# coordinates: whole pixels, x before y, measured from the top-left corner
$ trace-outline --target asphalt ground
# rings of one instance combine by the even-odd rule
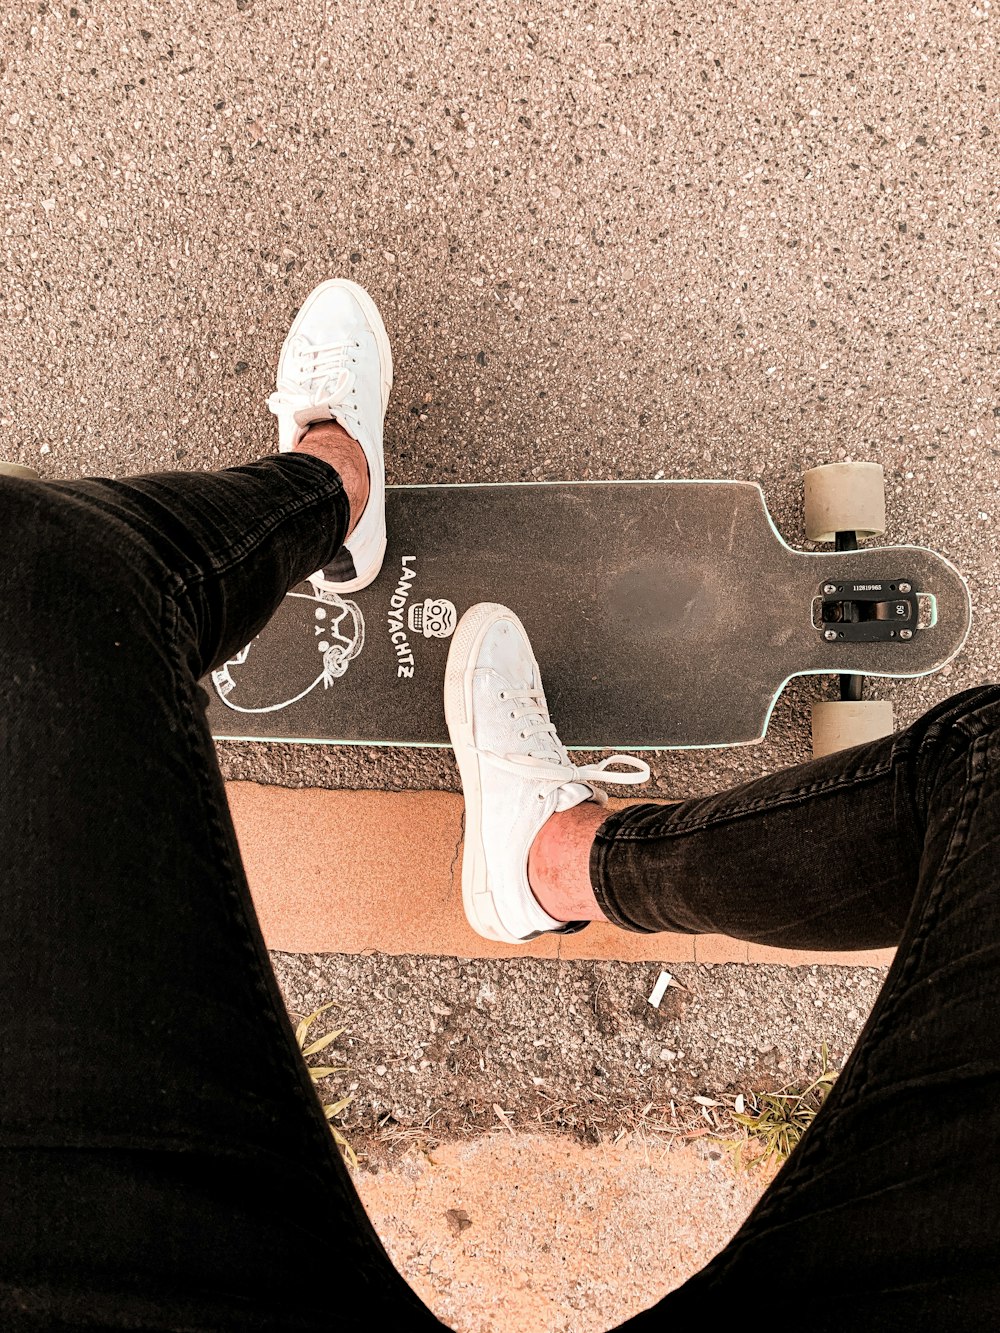
[[[949,675],[879,688],[905,721],[954,688],[990,677],[996,656],[997,388],[996,369],[996,46],[986,5],[687,5],[328,3],[42,3],[8,4],[0,15],[3,291],[0,295],[0,417],[6,455],[52,477],[236,465],[275,449],[274,423],[263,408],[279,346],[298,303],[320,279],[347,273],[376,295],[392,337],[398,375],[385,429],[389,482],[709,476],[759,479],[784,536],[801,541],[801,470],[847,458],[881,461],[889,478],[889,540],[923,542],[948,554],[968,576],[978,614],[970,645]],[[445,753],[224,745],[226,771],[267,781],[363,786],[455,786],[457,777]],[[686,795],[806,756],[808,700],[824,687],[808,680],[777,707],[770,740],[751,751],[670,755],[655,763],[659,790]]]

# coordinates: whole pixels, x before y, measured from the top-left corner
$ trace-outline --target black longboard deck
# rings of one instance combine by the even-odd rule
[[[961,576],[942,556],[921,547],[872,548],[850,553],[794,551],[778,535],[756,482],[663,482],[402,487],[387,490],[388,548],[380,577],[366,589],[332,598],[305,582],[291,591],[257,639],[202,682],[210,695],[209,722],[216,738],[408,745],[447,745],[442,688],[450,636],[465,609],[480,601],[501,602],[517,612],[532,640],[552,714],[564,743],[577,748],[673,748],[749,743],[763,737],[774,700],[792,674],[850,671],[893,676],[923,675],[942,666],[960,649],[970,627],[969,597]],[[814,600],[825,580],[911,581],[936,623],[915,631],[910,642],[828,643],[814,623]]]

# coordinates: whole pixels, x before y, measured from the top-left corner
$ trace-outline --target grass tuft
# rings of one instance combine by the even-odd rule
[[[821,1072],[807,1087],[796,1090],[788,1088],[773,1092],[748,1094],[749,1106],[745,1112],[732,1112],[732,1119],[744,1128],[748,1144],[754,1149],[754,1162],[781,1164],[789,1157],[816,1116],[837,1077],[837,1073],[829,1068],[826,1043],[821,1047]],[[742,1165],[743,1143],[730,1143],[735,1152],[737,1166]]]
[[[330,1001],[301,1020],[295,1031],[296,1040],[314,1084],[337,1073],[346,1072],[347,1066],[309,1065],[308,1057],[317,1054],[330,1045],[345,1031],[344,1027],[338,1028],[307,1044],[310,1028],[319,1016],[337,1002]],[[325,1116],[329,1122],[333,1138],[351,1166],[356,1168],[359,1163],[353,1147],[333,1120],[337,1116],[341,1115],[353,1101],[353,1093],[335,1101],[322,1103]]]

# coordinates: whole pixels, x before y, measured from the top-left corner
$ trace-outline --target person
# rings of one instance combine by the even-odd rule
[[[230,1329],[443,1328],[395,1270],[359,1202],[300,1057],[255,917],[208,725],[201,679],[258,634],[289,589],[312,573],[355,588],[376,577],[385,543],[382,424],[393,371],[387,335],[372,299],[353,283],[328,281],[304,302],[282,351],[271,409],[278,415],[279,453],[223,471],[43,482],[0,476],[3,545],[0,662],[4,861],[0,969],[0,1310],[3,1328]],[[550,719],[532,649],[513,610],[481,605],[464,616],[448,657],[448,709],[470,813],[463,882],[472,924],[497,938],[518,939],[603,918],[631,931],[723,932],[739,939],[814,950],[897,946],[897,956],[863,1034],[811,1129],[732,1242],[697,1275],[621,1328],[648,1331],[741,1317],[794,1316],[814,1329],[994,1328],[1000,1301],[996,987],[1000,968],[1000,896],[996,862],[1000,809],[1000,687],[981,686],[942,703],[900,734],[695,800],[631,806],[608,817],[595,783],[611,776],[606,764],[575,770]]]

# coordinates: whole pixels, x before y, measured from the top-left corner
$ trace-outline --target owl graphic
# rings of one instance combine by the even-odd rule
[[[210,675],[217,694],[227,708],[244,713],[267,713],[287,708],[321,686],[326,689],[342,676],[364,647],[365,625],[359,605],[316,583],[309,582],[298,586],[309,591],[291,591],[260,634]]]

